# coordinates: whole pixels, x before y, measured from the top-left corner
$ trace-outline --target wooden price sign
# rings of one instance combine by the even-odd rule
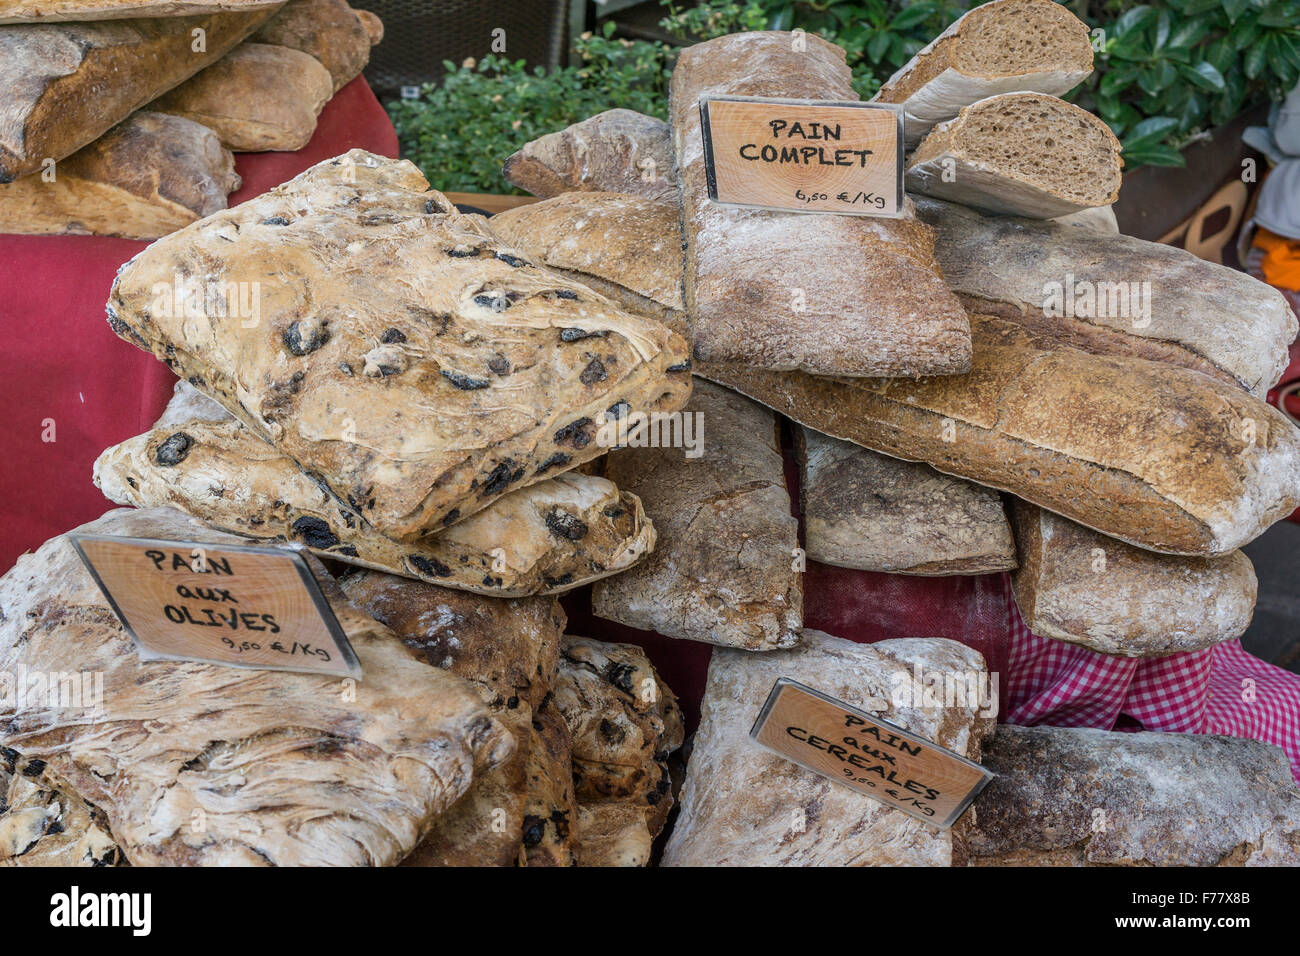
[[[903,121],[900,109],[882,104],[741,97],[707,97],[700,100],[705,166],[710,199],[720,203],[814,213],[828,213],[898,218],[903,212]]]
[[[751,737],[764,747],[801,766],[940,828],[950,828],[994,775],[980,765],[897,726],[867,714],[791,679],[778,679],[752,729]]]
[[[115,536],[72,534],[71,541],[106,598],[137,645],[141,660],[189,660],[260,669],[317,672],[360,678],[361,669],[353,651],[301,552],[236,545],[219,545]]]

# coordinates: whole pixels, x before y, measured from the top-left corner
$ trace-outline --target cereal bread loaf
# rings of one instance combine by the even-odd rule
[[[1163,555],[1129,546],[1029,504],[1015,500],[1011,509],[1020,565],[1012,575],[1013,590],[1022,618],[1034,634],[1076,644],[1110,655],[1145,658],[1198,650],[1241,636],[1250,623],[1257,593],[1257,580],[1250,560],[1240,551],[1210,558]]]
[[[458,215],[413,166],[357,150],[316,166],[263,196],[194,224],[144,250],[119,272],[107,310],[116,333],[152,352],[327,486],[336,499],[377,531],[399,541],[419,540],[487,506],[506,492],[535,483],[601,455],[596,433],[608,416],[680,409],[691,389],[686,342],[657,323],[627,314],[596,293],[526,260],[491,234],[481,217]]]
[[[379,43],[383,35],[383,24],[375,14],[352,9],[345,0],[291,0],[252,37],[257,42],[282,46],[308,54],[320,62],[330,74],[335,93],[361,73],[368,64],[372,46]]]
[[[329,72],[312,56],[286,47],[246,41],[223,58],[158,99],[150,108],[166,113],[186,117],[212,129],[227,147],[237,152],[292,151],[305,147],[315,132],[318,115],[334,92]]]
[[[958,116],[933,128],[907,160],[905,184],[910,191],[997,213],[1037,218],[1052,218],[1116,202],[1121,182],[1121,145],[1108,126],[1090,112],[1052,96],[1029,92],[1013,92],[986,98],[963,108]]]
[[[504,163],[502,174],[509,183],[545,200],[569,191],[599,190],[677,202],[677,186],[673,172],[674,158],[670,126],[659,119],[625,109],[612,109],[527,143]]]
[[[276,7],[263,6],[246,12],[86,23],[58,23],[19,25],[0,30],[0,86],[6,93],[0,101],[0,184],[41,168],[44,160],[60,161],[96,139],[137,110],[220,58],[270,17]]]
[[[415,659],[388,629],[353,607],[313,556],[308,560],[365,673],[353,696],[342,694],[336,674],[277,672],[171,660],[140,662],[129,636],[65,536],[58,536],[25,556],[0,581],[0,672],[102,673],[102,705],[89,714],[84,707],[50,707],[33,699],[0,701],[0,745],[43,765],[87,802],[104,812],[114,839],[132,865],[393,865],[408,854],[436,819],[464,794],[477,776],[505,762],[515,749],[508,731],[487,711],[473,684]],[[169,509],[119,509],[76,531],[223,545],[244,542]],[[192,827],[201,812],[204,826]]]
[[[898,219],[803,214],[723,205],[709,201],[698,99],[711,94],[854,100],[844,51],[814,35],[766,32],[735,34],[685,48],[671,77],[671,107],[685,242],[684,297],[693,332],[695,358],[704,361],[732,361],[776,371],[798,370],[826,376],[959,374],[970,367],[969,329],[966,315],[942,281],[933,258],[932,235],[906,208]]]
[[[998,492],[938,472],[924,464],[899,460],[800,426],[795,426],[796,452],[800,466],[800,487],[806,556],[824,564],[865,570],[930,576],[976,574],[1006,570],[1015,566],[1015,544]]]
[[[242,184],[234,169],[234,158],[210,129],[188,119],[151,111],[139,111],[75,154],[57,163],[52,182],[36,172],[0,186],[0,233],[37,234],[98,234],[134,239],[155,239],[227,207],[227,196]]]
[[[93,21],[150,17],[173,17],[227,11],[245,11],[281,5],[285,0],[0,0],[0,24],[21,23],[38,23],[44,21]]]
[[[1051,0],[994,0],[971,9],[917,54],[882,85],[872,101],[900,105],[904,110],[906,148],[913,149],[935,125],[956,116],[964,106],[996,94],[1014,91],[1032,91],[1061,96],[1084,80],[1093,70],[1093,56],[1088,27],[1066,7]]]

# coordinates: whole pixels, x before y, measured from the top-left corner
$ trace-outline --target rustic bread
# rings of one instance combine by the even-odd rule
[[[578,808],[578,846],[576,852],[578,865],[586,867],[644,867],[650,862],[653,840],[643,811],[636,806],[620,803],[579,803]]]
[[[976,357],[970,375],[915,381],[881,379],[840,381],[726,365],[696,366],[699,375],[732,387],[809,427],[903,459],[924,461],[942,471],[1007,491],[1110,536],[1150,550],[1189,555],[1221,555],[1236,550],[1300,505],[1300,432],[1276,410],[1239,389],[1190,370],[1137,358],[1096,355],[1060,345],[1051,336],[993,316],[971,315]]]
[[[481,509],[506,492],[550,477],[604,453],[595,438],[607,415],[676,410],[690,393],[686,343],[659,324],[629,315],[598,295],[524,259],[491,235],[482,217],[460,216],[412,165],[357,150],[317,166],[263,196],[194,224],[147,248],[119,271],[107,311],[116,333],[162,359],[329,488],[332,494],[377,531],[400,541],[419,540]],[[231,287],[251,301],[251,307],[228,308]],[[192,322],[196,302],[206,319]]]
[[[25,758],[10,748],[0,745],[0,867],[83,866],[87,867],[114,866],[123,862],[121,850],[112,839],[105,814],[89,804],[64,784],[54,780],[44,762]]]
[[[1082,210],[1062,216],[1054,217],[1052,222],[1073,227],[1086,229],[1097,234],[1114,236],[1121,234],[1113,206],[1100,206]]]
[[[271,16],[276,7],[264,6],[248,12],[90,23],[57,23],[16,26],[0,31],[0,88],[6,92],[0,103],[0,184],[39,169],[45,160],[61,160],[85,146],[137,110],[221,57]],[[196,50],[193,31],[202,31],[203,50]]]
[[[970,368],[969,331],[965,312],[944,285],[933,260],[932,235],[906,208],[898,219],[802,214],[722,205],[708,199],[698,100],[707,95],[774,96],[839,100],[855,100],[844,51],[814,35],[768,32],[736,34],[686,47],[680,55],[671,79],[671,107],[685,242],[684,296],[693,332],[695,357],[704,361],[732,361],[778,371],[797,370],[830,376],[958,374]]]
[[[140,111],[55,166],[53,182],[37,172],[0,186],[0,233],[39,234],[99,234],[135,239],[156,239],[226,207],[228,194],[241,186],[232,157],[212,131],[191,120],[150,111]]]
[[[509,183],[543,199],[571,191],[599,190],[634,195],[649,199],[678,200],[670,125],[656,118],[624,109],[614,109],[600,113],[558,132],[545,135],[526,144],[504,162],[502,174]]]
[[[567,725],[549,693],[534,710],[529,728],[530,738],[527,768],[522,837],[526,866],[566,867],[577,865],[578,807],[575,796],[571,742]]]
[[[1093,56],[1088,27],[1063,6],[1051,0],[996,0],[973,8],[944,31],[885,82],[872,101],[901,105],[905,113],[905,143],[912,150],[936,124],[955,117],[964,106],[995,94],[1023,90],[1061,96],[1084,80],[1093,70]]]
[[[152,103],[151,109],[185,117],[211,128],[228,148],[237,152],[292,151],[305,147],[315,132],[318,115],[334,93],[329,72],[312,56],[286,47],[246,41],[223,58]]]
[[[1028,92],[1012,92],[986,98],[963,108],[958,116],[935,127],[908,158],[905,180],[907,190],[996,213],[1038,218],[1051,218],[1110,204],[1117,200],[1121,182],[1121,144],[1107,125],[1090,112],[1052,96]]]
[[[999,493],[935,471],[927,465],[895,459],[796,425],[796,453],[800,466],[800,491],[807,557],[822,563],[855,569],[931,576],[977,574],[1010,569],[1015,566],[1015,546]]]
[[[266,7],[280,6],[285,0],[0,0],[0,24],[21,23],[36,23],[44,21],[95,21],[127,18],[184,16],[225,11],[246,11]]]
[[[997,315],[1039,330],[1056,341],[1102,354],[1131,355],[1186,366],[1246,388],[1261,398],[1279,379],[1288,362],[1288,347],[1298,333],[1297,319],[1281,293],[1246,274],[1204,261],[1181,249],[1116,234],[1104,234],[1067,225],[985,215],[952,203],[920,197],[916,203],[919,216],[936,230],[936,254],[947,281],[970,311]],[[1049,299],[1049,288],[1061,291]]]
[[[605,475],[640,498],[656,528],[657,550],[635,569],[597,584],[591,597],[596,616],[671,637],[758,650],[792,646],[802,622],[801,574],[797,569],[798,525],[791,513],[775,415],[748,399],[705,382],[697,382],[681,424],[692,423],[698,447],[692,458],[683,447],[628,447],[609,453]],[[669,428],[659,428],[660,445]]]
[[[981,714],[975,702],[951,707],[900,706],[892,701],[898,677],[914,672],[988,675],[982,656],[966,646],[944,639],[887,640],[866,646],[807,629],[798,648],[759,655],[724,648],[713,651],[698,730],[686,774],[681,809],[664,854],[664,866],[767,866],[964,865],[965,817],[949,830],[941,830],[758,747],[749,737],[750,730],[776,680],[790,677],[861,710],[866,710],[978,763],[983,739],[993,732],[995,718]]]
[[[1249,625],[1257,594],[1257,580],[1249,558],[1239,551],[1213,558],[1185,557],[1157,554],[1127,545],[1018,500],[1011,506],[1020,567],[1011,577],[1015,595],[1024,622],[1035,634],[1074,643],[1109,655],[1146,658],[1197,650],[1241,636]]]
[[[465,680],[416,660],[386,628],[353,608],[313,557],[316,576],[365,673],[353,696],[342,693],[336,675],[276,672],[176,661],[139,662],[133,643],[67,539],[60,535],[23,557],[0,582],[0,672],[103,672],[104,699],[91,720],[81,708],[48,708],[29,701],[0,703],[3,746],[44,764],[83,799],[104,811],[114,838],[132,865],[393,865],[413,849],[433,820],[466,793],[475,777],[505,762],[515,743]],[[225,545],[244,543],[170,509],[121,510],[80,527],[77,531]],[[201,810],[204,826],[190,826]]]
[[[378,44],[383,36],[383,24],[376,15],[367,11],[353,10],[345,0],[290,0],[285,6],[252,37],[254,41],[290,48],[310,55],[324,66],[332,78],[332,88],[335,93],[362,72],[368,64],[372,45]]]
[[[984,748],[984,765],[996,775],[977,800],[969,844],[974,866],[1300,866],[1300,797],[1285,753],[1260,741],[1227,736],[1173,733],[1129,733],[1066,727],[1019,727],[1002,725]]]

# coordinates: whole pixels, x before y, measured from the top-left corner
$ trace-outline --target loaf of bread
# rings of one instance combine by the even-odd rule
[[[1236,387],[1187,369],[1137,358],[1095,355],[1058,344],[1052,336],[997,317],[971,315],[976,355],[970,375],[914,381],[884,379],[841,381],[727,365],[696,366],[697,374],[738,390],[809,427],[900,458],[923,461],[941,471],[1004,490],[1110,536],[1147,549],[1185,555],[1219,555],[1235,551],[1300,505],[1300,431],[1275,409]]]
[[[158,99],[150,108],[187,118],[211,128],[228,148],[237,152],[294,151],[305,147],[315,132],[318,115],[333,94],[332,78],[324,66],[310,55],[282,46],[246,41],[223,58]]]
[[[1084,80],[1093,70],[1093,56],[1088,27],[1061,4],[1048,0],[996,0],[973,8],[932,41],[882,85],[872,101],[899,105],[904,109],[905,143],[910,150],[937,124],[957,116],[963,107],[995,94],[1016,91],[1032,91],[1061,96]]]
[[[121,850],[111,838],[105,813],[87,803],[67,786],[54,780],[43,762],[25,758],[10,748],[0,745],[0,867],[95,867],[119,865],[123,859]]]
[[[1052,222],[1073,227],[1082,228],[1101,235],[1120,236],[1118,222],[1112,206],[1100,206],[1082,210],[1062,216],[1054,217]]]
[[[1018,500],[1011,506],[1020,568],[1011,576],[1015,597],[1025,624],[1036,634],[1076,644],[1110,655],[1144,658],[1198,650],[1241,636],[1249,625],[1257,594],[1257,580],[1250,560],[1240,551],[1213,558],[1186,557],[1158,554],[1127,545]]]
[[[578,804],[576,799],[571,739],[567,725],[552,696],[548,694],[534,710],[529,730],[529,745],[522,830],[522,843],[527,867],[567,867],[577,865],[578,827]]]
[[[974,804],[974,822],[969,843],[973,866],[1300,866],[1300,797],[1285,752],[1260,741],[1227,736],[1173,733],[1130,733],[1066,727],[1022,727],[1001,725],[984,749],[984,765],[996,775]]]
[[[731,361],[777,371],[798,370],[825,375],[919,375],[963,373],[970,367],[969,330],[965,313],[943,283],[933,259],[931,232],[905,208],[897,219],[793,213],[723,205],[709,200],[698,103],[701,97],[715,95],[772,96],[840,100],[855,99],[843,50],[813,35],[766,32],[729,35],[684,49],[671,79],[671,107],[685,242],[684,296],[693,332],[695,358],[705,361]]]
[[[25,23],[38,23],[44,21],[93,21],[149,17],[173,17],[225,11],[243,11],[278,6],[285,0],[0,0],[0,24]]]
[[[0,582],[0,673],[100,673],[105,693],[90,719],[85,707],[49,707],[34,698],[0,700],[5,747],[45,766],[84,800],[104,812],[113,838],[132,865],[394,865],[413,849],[435,818],[454,804],[479,776],[506,761],[515,742],[484,705],[474,685],[414,658],[389,630],[351,606],[315,558],[308,557],[334,614],[364,669],[364,684],[353,697],[342,692],[337,675],[264,671],[182,661],[139,661],[133,642],[64,535],[25,555]],[[169,509],[119,509],[75,530],[83,532],[205,543],[214,547],[245,542]]]
[[[577,855],[578,865],[586,867],[642,867],[648,864],[651,856],[653,840],[643,811],[634,805],[621,803],[578,803],[578,840]]]
[[[612,109],[530,142],[508,158],[501,173],[509,183],[545,200],[566,192],[596,190],[621,193],[652,199],[678,200],[670,126],[659,119],[625,109]]]
[[[282,9],[253,36],[254,41],[290,48],[308,54],[324,65],[332,79],[333,92],[336,92],[362,72],[368,64],[372,45],[378,44],[383,36],[383,24],[374,13],[353,10],[345,0],[290,0]]]
[[[1052,218],[1116,202],[1121,182],[1121,144],[1107,125],[1090,112],[1052,96],[1029,92],[999,94],[964,107],[958,116],[933,128],[907,160],[905,182],[908,191],[948,200],[995,213],[1038,218]]]
[[[605,475],[640,498],[657,530],[657,550],[636,568],[597,584],[591,597],[596,616],[671,637],[760,651],[793,645],[802,622],[802,586],[797,557],[798,525],[791,513],[775,415],[747,398],[705,382],[697,382],[674,441],[671,423],[665,423],[639,441],[644,446],[619,449],[608,456]],[[695,448],[684,447],[689,424]]]
[[[948,283],[970,311],[998,315],[1044,333],[1050,339],[1101,354],[1131,355],[1185,366],[1242,386],[1262,398],[1288,365],[1288,347],[1299,331],[1296,317],[1280,292],[1244,273],[1207,262],[1183,250],[1130,237],[1060,224],[985,215],[952,203],[918,197],[917,214],[936,230],[936,255]],[[637,276],[649,268],[644,261],[637,266]]]
[[[110,324],[119,335],[155,354],[320,481],[346,507],[378,532],[400,541],[420,540],[485,507],[504,493],[556,475],[603,453],[597,434],[605,420],[632,413],[671,412],[681,407],[691,389],[686,342],[657,323],[629,315],[587,288],[532,264],[493,236],[482,217],[460,216],[411,164],[356,150],[319,165],[252,201],[194,224],[150,246],[119,271],[108,306]]]
[[[864,570],[933,576],[979,574],[1010,569],[1015,566],[1015,547],[999,493],[935,471],[927,465],[892,458],[796,425],[795,433],[807,557],[825,564]]]
[[[0,102],[0,184],[40,169],[45,160],[62,160],[96,139],[132,113],[220,58],[270,17],[276,7],[263,6],[246,12],[88,23],[55,23],[14,26],[0,31],[0,88],[6,92]]]
[[[777,679],[792,678],[853,707],[867,711],[978,763],[982,742],[994,729],[994,717],[983,715],[975,702],[943,707],[901,706],[893,700],[899,679],[910,679],[915,667],[925,673],[970,675],[982,681],[989,675],[981,655],[966,646],[944,639],[886,640],[867,646],[806,629],[799,647],[760,656],[723,648],[713,652],[701,710],[701,720],[687,769],[681,809],[664,854],[664,866],[794,866],[965,865],[964,835],[970,815],[943,831],[755,745],[748,734]]]
[[[234,159],[211,130],[191,120],[150,111],[140,111],[55,166],[52,180],[37,172],[0,186],[0,233],[37,234],[94,234],[153,240],[227,207],[227,195],[242,183],[234,168]]]

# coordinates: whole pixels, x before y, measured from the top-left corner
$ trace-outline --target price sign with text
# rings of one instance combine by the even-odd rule
[[[720,203],[814,213],[828,213],[897,218],[903,213],[903,112],[893,107],[877,104],[740,97],[706,97],[699,101],[709,198]]]
[[[97,535],[72,534],[70,539],[106,598],[136,643],[141,660],[191,660],[257,669],[303,671],[361,677],[360,666],[349,643],[302,554],[290,550]]]
[[[938,827],[948,828],[955,822],[994,775],[980,765],[900,727],[866,713],[791,679],[778,679],[752,729],[751,737],[764,747],[801,766]]]

